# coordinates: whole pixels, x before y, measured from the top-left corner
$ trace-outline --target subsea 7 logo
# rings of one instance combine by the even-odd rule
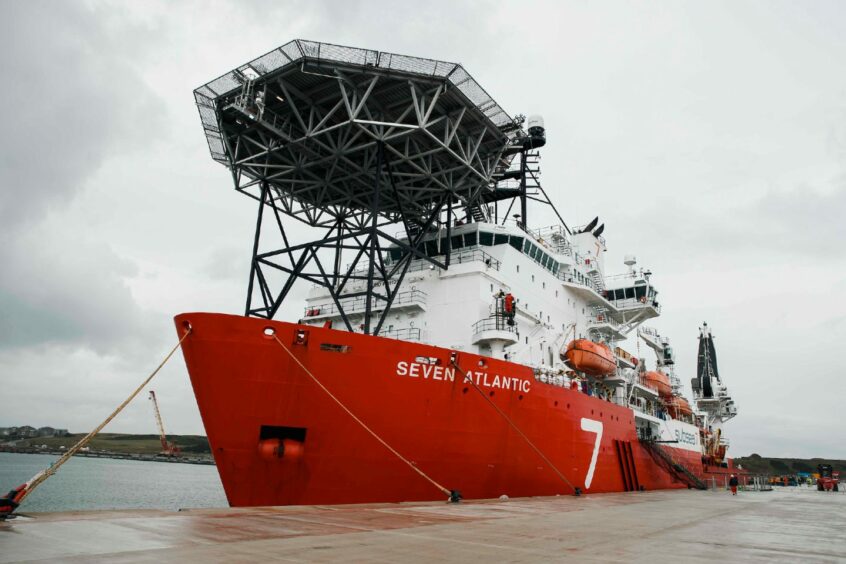
[[[593,451],[585,481],[585,489],[589,489],[592,482],[603,432],[603,425],[601,421],[583,418],[581,420],[581,429],[588,432],[596,434],[596,438]]]

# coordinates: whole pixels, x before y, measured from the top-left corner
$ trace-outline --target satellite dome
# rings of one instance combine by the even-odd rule
[[[531,115],[527,120],[527,126],[529,134],[532,135],[536,133],[532,130],[539,130],[538,134],[539,133],[542,135],[545,130],[545,127],[543,117],[539,115]]]
[[[527,125],[528,137],[524,142],[524,148],[529,149],[536,149],[544,146],[546,142],[544,120],[540,115],[531,115],[527,120]]]

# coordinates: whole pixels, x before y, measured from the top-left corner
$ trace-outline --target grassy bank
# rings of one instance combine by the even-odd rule
[[[161,443],[158,435],[143,435],[108,433],[100,433],[89,444],[90,450],[130,454],[145,454],[156,455],[161,449]],[[169,442],[175,442],[185,454],[202,455],[211,455],[207,437],[195,435],[172,435],[167,437]],[[63,446],[67,448],[75,444],[86,435],[81,434],[72,434],[66,437],[42,437],[17,441],[17,447],[47,445],[48,448],[57,449]]]
[[[842,460],[815,458],[809,459],[787,458],[775,458],[763,457],[757,454],[753,454],[747,457],[743,457],[735,458],[735,463],[740,465],[754,474],[777,475],[791,475],[800,472],[807,472],[811,473],[816,472],[818,464],[831,464],[834,469],[840,471],[841,475],[846,474],[846,460]]]

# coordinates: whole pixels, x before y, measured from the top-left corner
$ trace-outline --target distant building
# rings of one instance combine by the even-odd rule
[[[49,427],[42,427],[38,429],[38,437],[61,437],[66,436],[70,433],[65,429],[57,429],[47,426]]]
[[[64,437],[69,435],[68,429],[58,429],[48,426],[42,427],[37,429],[28,425],[26,426],[16,427],[0,428],[0,437],[12,439],[13,438],[55,437]]]

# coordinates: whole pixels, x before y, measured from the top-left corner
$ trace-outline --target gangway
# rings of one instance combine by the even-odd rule
[[[659,444],[654,439],[641,438],[640,442],[646,449],[657,463],[669,473],[691,488],[702,490],[708,490],[707,485],[698,477],[682,464],[678,462]]]

